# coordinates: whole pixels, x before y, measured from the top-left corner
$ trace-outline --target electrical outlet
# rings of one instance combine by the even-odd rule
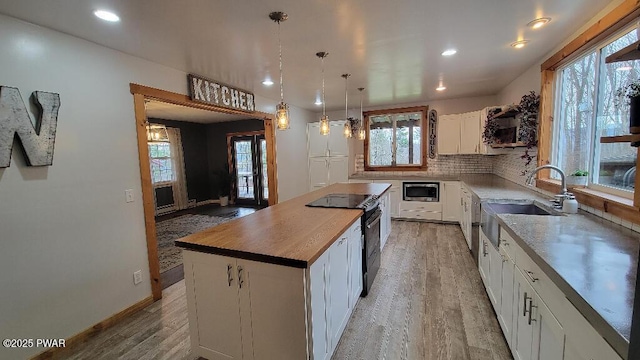
[[[141,270],[140,270],[133,272],[134,281],[134,285],[136,285],[142,282],[142,274]]]
[[[125,189],[126,202],[129,203],[133,202],[134,200],[133,194],[133,190],[131,189],[127,189],[126,191]]]

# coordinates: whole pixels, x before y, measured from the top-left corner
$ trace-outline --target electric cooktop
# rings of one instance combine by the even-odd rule
[[[369,194],[329,194],[325,196],[305,205],[311,207],[339,208],[354,209],[366,209],[369,202],[377,199]]]

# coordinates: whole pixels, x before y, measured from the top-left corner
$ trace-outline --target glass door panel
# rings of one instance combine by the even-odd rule
[[[268,191],[268,181],[267,164],[267,160],[266,139],[260,139],[260,159],[261,159],[260,163],[261,167],[260,169],[262,181],[262,200],[267,201],[269,196]]]
[[[253,161],[252,140],[240,140],[234,142],[235,144],[234,148],[236,179],[237,199],[247,199],[254,200],[256,199],[253,181],[253,170],[254,166]]]
[[[263,134],[253,135],[231,135],[230,148],[232,168],[232,172],[235,176],[234,187],[235,199],[238,204],[267,205],[268,195],[268,183],[266,153],[266,142]]]

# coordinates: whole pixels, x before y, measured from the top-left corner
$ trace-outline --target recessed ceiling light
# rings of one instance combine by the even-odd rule
[[[455,49],[448,49],[443,52],[442,51],[442,56],[451,56],[456,54],[457,52],[457,50]]]
[[[616,71],[621,71],[619,72],[625,71],[629,71],[633,69],[633,67],[629,66],[625,66],[617,68],[616,67]]]
[[[438,91],[443,91],[447,89],[445,86],[441,85],[435,89]]]
[[[97,10],[93,12],[95,16],[103,20],[110,22],[119,22],[120,20],[119,16],[116,14],[112,12],[104,10]]]
[[[271,86],[275,83],[272,80],[268,79],[265,80],[261,83],[266,86]]]
[[[515,48],[518,49],[522,48],[530,41],[528,40],[518,40],[520,41],[513,42],[510,46]]]
[[[318,106],[322,105],[322,101],[320,100],[316,100],[314,104]]]
[[[542,27],[551,21],[551,18],[545,17],[541,18],[539,18],[532,21],[527,24],[527,26],[532,28],[534,29],[538,29]]]

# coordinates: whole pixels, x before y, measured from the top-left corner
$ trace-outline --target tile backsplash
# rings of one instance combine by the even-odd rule
[[[507,153],[502,155],[498,155],[492,156],[493,168],[492,172],[496,175],[521,185],[525,185],[526,179],[529,174],[537,166],[535,155],[537,152],[537,148],[530,149],[528,154],[533,154],[534,158],[528,166],[525,166],[526,160],[522,158],[522,157],[525,152],[525,148],[517,148],[513,149],[506,149]],[[522,174],[524,170],[525,175]]]
[[[437,155],[436,159],[427,159],[427,171],[421,171],[385,172],[386,175],[429,175],[427,176],[467,173],[493,173],[493,167],[492,161],[483,155]],[[355,169],[357,174],[364,174],[364,154],[357,154],[355,158]],[[380,172],[375,173],[380,175]]]

